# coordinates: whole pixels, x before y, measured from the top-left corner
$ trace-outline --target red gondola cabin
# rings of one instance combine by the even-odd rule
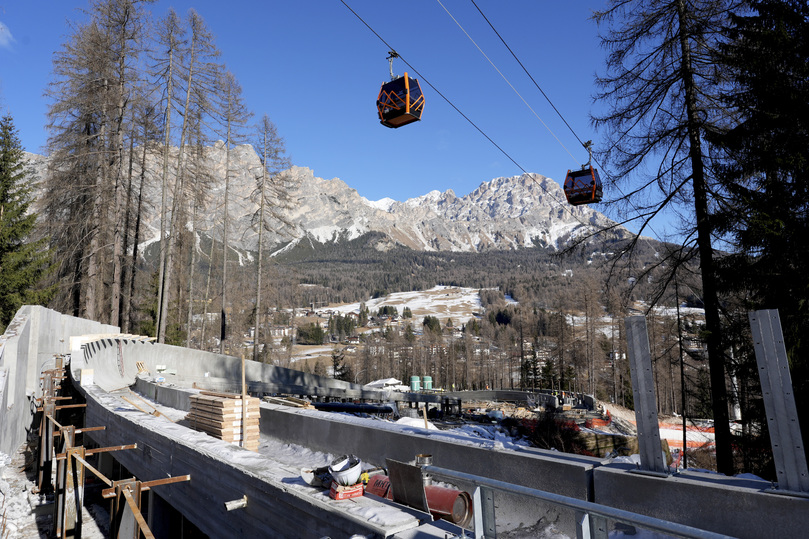
[[[601,202],[602,196],[602,184],[597,170],[588,166],[576,171],[568,171],[567,175],[564,182],[564,190],[569,204],[574,205],[578,205]]]
[[[382,84],[377,101],[378,114],[381,124],[391,128],[398,128],[421,119],[425,101],[417,79],[410,78],[406,71],[404,76],[396,78],[388,82]]]

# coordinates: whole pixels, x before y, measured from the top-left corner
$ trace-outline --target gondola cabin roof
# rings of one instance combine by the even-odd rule
[[[417,79],[410,78],[406,72],[403,76],[382,84],[377,101],[377,106],[380,123],[391,128],[398,128],[421,119],[425,101]]]
[[[602,185],[598,171],[590,166],[588,166],[580,170],[568,171],[564,184],[564,190],[569,204],[574,205],[578,205],[601,202],[602,196]]]

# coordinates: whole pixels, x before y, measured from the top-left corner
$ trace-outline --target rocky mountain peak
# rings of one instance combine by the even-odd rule
[[[285,217],[294,227],[283,234],[270,234],[266,245],[280,248],[305,238],[322,243],[350,240],[371,232],[383,233],[392,242],[417,250],[477,251],[517,249],[527,247],[563,248],[573,237],[615,224],[602,214],[587,206],[570,207],[559,184],[539,173],[497,178],[482,183],[470,193],[459,197],[452,189],[431,192],[402,202],[387,198],[370,202],[338,177],[328,180],[316,177],[310,168],[294,166],[288,172],[298,185],[291,197],[296,201]],[[229,234],[230,244],[237,249],[256,250],[257,236],[252,224],[257,205],[255,200],[256,180],[261,163],[251,145],[231,147],[228,193]],[[197,211],[197,223],[188,223],[188,228],[217,239],[221,238],[226,153],[224,143],[218,140],[206,153],[214,185],[206,207]],[[156,235],[159,225],[158,159],[154,158],[148,166],[153,170],[153,182],[147,190],[147,207],[153,208],[153,215],[146,215],[146,226]],[[30,157],[43,175],[47,159]],[[619,227],[610,234],[625,237],[631,233]]]

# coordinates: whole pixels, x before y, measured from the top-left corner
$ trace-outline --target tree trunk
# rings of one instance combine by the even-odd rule
[[[167,291],[165,285],[166,253],[167,253],[166,238],[167,201],[169,152],[171,137],[171,118],[173,90],[174,49],[168,51],[169,61],[166,91],[166,106],[165,133],[163,157],[160,225],[160,251],[158,285],[157,319],[155,326],[155,335],[159,343],[165,343],[165,334],[160,329],[164,327],[163,320],[163,313],[164,295]]]
[[[135,124],[134,111],[133,114],[133,128],[130,138],[128,157],[128,166],[126,186],[126,198],[124,206],[124,223],[123,228],[122,257],[121,297],[119,302],[120,318],[119,325],[123,333],[129,333],[129,310],[130,302],[127,294],[131,289],[130,281],[132,273],[132,268],[130,264],[125,263],[125,257],[129,247],[129,235],[131,215],[132,195],[132,184],[134,163]]]
[[[141,160],[140,171],[140,180],[137,205],[135,226],[133,233],[133,241],[131,261],[131,271],[128,307],[127,312],[128,317],[127,326],[131,328],[132,324],[133,309],[131,305],[135,297],[140,231],[142,212],[143,205],[147,148],[147,137],[144,137]]]
[[[264,213],[265,207],[265,188],[267,180],[268,152],[267,132],[263,132],[263,156],[262,177],[260,193],[260,200],[257,262],[255,315],[253,343],[253,360],[258,362],[258,349],[261,315],[262,278]]]
[[[224,207],[223,230],[222,236],[223,250],[222,295],[222,313],[225,313],[226,306],[227,272],[228,246],[227,232],[228,218],[229,177],[231,136],[231,127],[229,120],[226,141],[225,179],[224,200]],[[224,354],[225,347],[224,343],[225,339],[226,326],[223,326],[223,331],[220,337],[220,353]]]
[[[711,234],[712,230],[709,219],[706,183],[700,137],[699,119],[697,118],[696,93],[691,62],[691,53],[684,29],[687,25],[684,0],[678,0],[678,10],[680,29],[680,41],[682,52],[682,73],[685,87],[686,109],[688,121],[689,154],[691,163],[697,231],[697,240],[702,271],[703,293],[707,331],[707,344],[715,434],[717,470],[721,473],[731,476],[734,472],[730,433],[724,359],[722,344],[718,296],[713,257]]]

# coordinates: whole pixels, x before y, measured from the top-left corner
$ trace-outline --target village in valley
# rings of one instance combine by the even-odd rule
[[[602,310],[594,315],[581,312],[524,314],[519,303],[498,291],[451,286],[438,286],[425,291],[391,293],[365,302],[337,305],[311,305],[309,309],[284,310],[268,316],[268,320],[282,320],[287,323],[261,328],[272,337],[254,353],[265,362],[363,385],[391,377],[409,389],[411,379],[429,377],[432,391],[452,391],[497,388],[568,391],[593,394],[604,402],[626,405],[631,401],[628,363],[621,339],[623,321]],[[696,379],[706,366],[701,358],[705,348],[698,335],[705,319],[702,309],[681,305],[679,309],[658,307],[650,311],[650,320],[655,323],[651,342],[659,377],[661,413],[681,414],[680,392],[679,361],[685,361],[688,380]],[[253,358],[254,327],[240,341],[241,348],[229,353]],[[496,303],[484,305],[480,294],[499,297]],[[545,335],[537,335],[536,327],[545,328]],[[645,306],[637,302],[638,313]]]

